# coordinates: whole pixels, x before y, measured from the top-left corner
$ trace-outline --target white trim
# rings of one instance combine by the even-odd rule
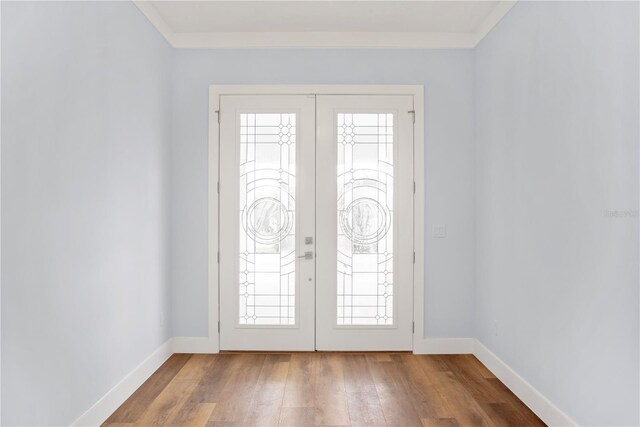
[[[208,234],[209,262],[208,290],[209,296],[209,340],[219,344],[219,336],[217,322],[219,318],[218,299],[219,292],[217,255],[218,247],[218,196],[217,192],[219,143],[219,125],[215,112],[219,110],[220,95],[258,95],[263,94],[276,95],[291,94],[340,95],[412,95],[414,99],[415,120],[414,129],[414,172],[416,183],[416,192],[414,202],[414,249],[416,253],[416,261],[414,265],[414,309],[413,318],[415,323],[414,342],[414,349],[424,333],[424,210],[425,203],[424,162],[424,85],[209,85],[209,162],[208,166],[209,190]]]
[[[550,426],[576,426],[579,425],[563,412],[541,393],[530,384],[509,366],[492,352],[478,340],[474,340],[474,349],[473,353],[480,361],[484,365],[502,382],[545,423]]]
[[[423,85],[333,85],[329,84],[307,85],[256,85],[249,84],[245,85],[210,85],[210,96],[233,95],[283,95],[287,94],[298,95],[395,95],[412,95],[417,96],[423,93]],[[210,101],[210,106],[214,105],[218,106],[218,98],[214,103]],[[416,125],[418,122],[419,117],[416,117]]]
[[[219,351],[219,292],[218,280],[219,274],[218,254],[219,250],[219,197],[218,193],[219,171],[219,122],[218,117],[220,96],[215,92],[214,87],[210,85],[209,94],[209,124],[208,147],[208,305],[208,339],[215,352]]]
[[[169,358],[172,354],[172,339],[169,339],[157,349],[110,390],[73,423],[72,426],[96,426],[100,425],[127,399]]]
[[[475,338],[428,338],[423,340],[414,339],[414,354],[473,354]]]
[[[414,204],[414,249],[415,253],[414,276],[414,314],[414,343],[414,353],[424,340],[425,332],[425,317],[424,313],[425,299],[425,206],[426,195],[425,191],[426,187],[425,154],[425,132],[424,87],[419,85],[419,89],[414,94],[414,108],[415,113],[414,134],[414,181],[415,185]]]
[[[435,49],[446,48],[473,48],[477,36],[473,33],[437,33],[415,32],[187,32],[175,33],[171,32],[170,42],[174,48],[231,48],[235,49],[252,48],[431,48]]]
[[[183,353],[206,354],[218,353],[219,351],[218,342],[206,337],[174,337],[172,340],[172,353]]]
[[[496,5],[496,6],[483,22],[476,30],[474,34],[474,39],[472,43],[474,48],[481,42],[484,38],[503,18],[509,11],[516,4],[518,0],[507,1],[503,0]]]
[[[155,7],[151,1],[141,0],[133,0],[133,2],[162,36],[163,36],[172,47],[175,47],[174,42],[174,31],[165,21],[160,13]]]
[[[166,21],[151,1],[141,0],[133,0],[134,4],[138,7],[151,23],[174,48],[368,48],[418,48],[425,49],[474,48],[500,21],[518,0],[504,0],[499,2],[474,32],[176,32]]]

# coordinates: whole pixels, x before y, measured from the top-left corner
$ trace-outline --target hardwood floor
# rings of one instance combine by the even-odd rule
[[[342,426],[544,426],[543,422],[534,414],[472,355],[454,355],[430,356],[401,353],[222,353],[214,355],[175,354],[159,369],[105,422],[105,426],[310,426],[319,425]]]

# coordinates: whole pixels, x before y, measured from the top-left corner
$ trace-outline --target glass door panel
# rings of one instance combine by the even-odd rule
[[[294,325],[296,317],[295,290],[295,245],[296,241],[295,224],[295,199],[296,163],[295,159],[296,123],[296,113],[240,113],[240,151],[239,214],[240,218],[239,237],[239,325]]]
[[[393,325],[393,216],[393,113],[336,113],[337,129],[337,266],[337,325]]]

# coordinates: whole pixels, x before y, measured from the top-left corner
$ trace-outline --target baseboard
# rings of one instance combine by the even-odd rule
[[[544,422],[550,426],[575,426],[579,425],[558,408],[548,399],[479,341],[474,338],[430,338],[414,341],[414,354],[473,354],[501,381]]]
[[[210,338],[202,337],[174,337],[172,340],[172,349],[173,353],[203,353],[207,354],[214,353],[218,353],[219,351],[218,343]]]
[[[425,339],[414,341],[414,345],[413,354],[469,354],[473,353],[475,339],[471,338],[429,338]]]
[[[579,425],[558,408],[548,399],[524,379],[478,340],[474,340],[474,349],[473,354],[502,382],[545,423],[550,426],[575,426]]]
[[[128,398],[174,353],[215,353],[219,352],[217,343],[208,338],[200,337],[176,337],[168,340],[158,348],[88,410],[74,422],[71,426],[99,426]]]
[[[75,421],[71,426],[99,426],[128,398],[173,354],[172,339],[169,339],[157,349],[115,386],[110,390],[97,402]]]

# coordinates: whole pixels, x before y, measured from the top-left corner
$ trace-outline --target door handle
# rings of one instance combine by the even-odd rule
[[[311,251],[307,251],[302,255],[301,255],[296,258],[306,259],[304,260],[309,260],[313,259],[313,252]]]

